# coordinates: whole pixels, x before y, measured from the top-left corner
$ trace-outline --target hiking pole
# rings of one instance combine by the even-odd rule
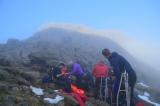
[[[105,81],[106,81],[105,86],[105,96],[104,100],[106,103],[106,99],[108,96],[108,78],[106,78]]]
[[[113,93],[112,92],[113,90],[111,90],[111,106],[114,104],[115,104],[117,103],[113,103]],[[112,88],[113,89],[113,85]]]
[[[102,76],[100,80],[101,81],[100,84],[100,100],[102,100]]]

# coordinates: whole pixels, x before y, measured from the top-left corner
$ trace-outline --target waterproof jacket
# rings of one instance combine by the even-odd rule
[[[108,77],[108,75],[110,68],[106,65],[103,63],[99,63],[95,65],[92,72],[92,75],[97,78],[104,77],[102,78],[107,77]]]
[[[137,76],[136,75],[136,74],[134,70],[132,68],[128,61],[123,57],[117,53],[115,52],[113,52],[109,58],[110,59],[108,59],[113,69],[114,73],[114,75],[118,78],[120,78],[122,73],[126,70],[127,74],[128,72],[129,77]]]
[[[60,74],[60,68],[56,67],[52,70],[52,73],[55,79],[57,79],[57,75]]]
[[[66,74],[64,73],[67,73],[67,68],[65,67],[61,68],[61,69],[57,67],[55,68],[54,68],[52,72],[54,77],[54,79],[59,80],[64,80],[66,78]],[[58,74],[65,74],[63,76],[57,77]]]
[[[74,63],[72,67],[71,74],[71,75],[80,76],[84,75],[84,72],[80,64],[78,63]]]

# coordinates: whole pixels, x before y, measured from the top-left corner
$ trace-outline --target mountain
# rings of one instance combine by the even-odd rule
[[[43,85],[41,82],[42,77],[48,73],[50,69],[50,66],[56,65],[61,62],[68,63],[71,61],[79,61],[82,65],[85,71],[91,71],[94,64],[101,60],[105,60],[108,65],[110,63],[102,56],[101,51],[104,48],[108,48],[112,51],[116,51],[127,59],[132,65],[138,76],[138,80],[139,84],[136,85],[136,91],[141,97],[145,97],[146,92],[150,94],[149,100],[157,102],[159,103],[160,98],[159,97],[160,91],[156,87],[160,86],[158,81],[159,77],[155,70],[155,69],[144,63],[130,54],[121,46],[114,40],[109,37],[111,33],[106,33],[106,36],[102,36],[97,33],[91,33],[86,32],[86,29],[80,28],[69,27],[59,26],[49,26],[39,30],[27,39],[22,41],[15,39],[9,39],[6,44],[0,44],[0,106],[7,106],[11,104],[16,104],[17,106],[22,105],[27,105],[36,106],[34,105],[43,106],[47,106],[43,101],[43,97],[50,97],[53,92],[54,87],[54,83],[50,91],[44,88],[44,92],[45,94],[41,97],[33,96],[33,92],[31,92],[30,86],[43,87]],[[154,104],[152,103],[149,102],[149,104]]]
[[[20,41],[16,39],[9,39],[6,44],[1,44],[0,47],[0,59],[4,59],[11,62],[15,65],[18,64],[27,64],[29,61],[31,56],[39,57],[40,58],[44,59],[48,65],[56,64],[60,62],[68,63],[70,61],[80,61],[85,69],[85,70],[90,71],[91,71],[92,67],[97,61],[101,60],[105,60],[103,56],[101,54],[101,50],[104,48],[108,48],[112,50],[110,51],[115,51],[127,58],[129,62],[130,62],[137,73],[139,82],[140,81],[142,81],[148,84],[156,87],[159,86],[158,77],[159,77],[155,72],[154,74],[154,69],[147,65],[143,63],[139,60],[131,55],[116,42],[112,40],[108,37],[101,36],[96,33],[87,33],[84,31],[77,30],[73,28],[57,27],[48,27],[42,29],[38,31],[32,36],[26,40]],[[150,72],[153,72],[151,76]]]

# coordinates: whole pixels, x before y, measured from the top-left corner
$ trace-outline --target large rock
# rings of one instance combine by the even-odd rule
[[[11,78],[11,74],[4,70],[0,69],[0,80],[2,81],[9,80]]]
[[[16,99],[16,97],[12,95],[7,95],[3,97],[3,101],[1,102],[2,104],[2,106],[14,106]]]
[[[10,66],[10,62],[7,60],[3,58],[0,58],[0,65],[3,66]]]
[[[91,98],[86,102],[86,106],[111,106],[105,102],[98,100],[93,99],[95,98]]]
[[[35,83],[40,77],[40,73],[37,71],[24,71],[26,72],[21,72],[21,74],[20,74],[23,78],[32,83]]]
[[[17,79],[19,85],[25,85],[29,86],[30,84],[30,82],[23,78],[19,76],[15,78]]]
[[[77,102],[73,97],[68,95],[64,95],[64,102],[65,106],[79,106],[78,100]]]
[[[9,84],[6,82],[2,82],[1,80],[0,85],[0,92],[7,92],[9,88]]]

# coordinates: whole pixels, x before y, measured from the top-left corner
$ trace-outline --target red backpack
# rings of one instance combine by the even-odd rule
[[[99,63],[95,65],[94,68],[92,72],[93,76],[97,77],[95,78],[104,77],[108,77],[108,75],[110,68],[106,65],[103,63]]]

